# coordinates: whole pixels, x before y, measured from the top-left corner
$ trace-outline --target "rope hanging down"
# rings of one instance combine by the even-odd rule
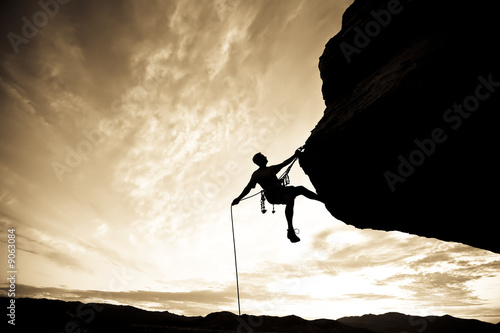
[[[241,315],[240,299],[239,288],[239,281],[238,274],[237,259],[236,248],[235,239],[234,224],[233,217],[232,204],[231,206],[231,219],[232,229],[233,241],[234,255],[235,263],[236,281],[237,289],[238,309],[238,313],[240,317]]]

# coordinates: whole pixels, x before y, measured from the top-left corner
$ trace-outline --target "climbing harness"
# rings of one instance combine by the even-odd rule
[[[290,184],[290,181],[289,174],[293,165],[296,161],[298,158],[298,156],[296,156],[285,171],[279,178],[279,185],[276,186],[280,186],[285,187]],[[265,194],[265,190],[261,190],[261,210],[262,214],[266,213],[268,211],[265,207],[265,203],[266,199]],[[274,204],[271,205],[273,206],[272,212],[274,215],[275,211]],[[299,147],[298,150],[303,150],[303,147]],[[246,197],[248,198],[252,197],[250,196],[251,197]]]
[[[235,238],[234,222],[232,204],[230,210],[233,241],[234,258],[235,266],[235,272],[237,292],[238,310],[238,315],[241,316],[240,292],[239,291],[239,281],[237,260],[237,256]],[[293,165],[298,157],[297,155],[285,171],[279,178],[280,186],[286,186],[290,184],[290,180],[288,175]],[[261,211],[263,214],[266,213],[265,203],[266,199],[264,190],[261,190],[260,192],[253,194],[241,199],[240,201],[246,200],[261,194]],[[294,231],[297,234],[301,233],[299,229],[295,228]],[[274,203],[272,213],[275,213]],[[297,148],[301,150],[304,148],[303,147]]]

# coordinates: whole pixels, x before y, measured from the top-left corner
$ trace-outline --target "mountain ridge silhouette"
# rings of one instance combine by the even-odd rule
[[[16,300],[16,329],[29,330],[40,332],[64,332],[68,329],[72,331],[91,332],[105,332],[116,331],[133,333],[152,332],[211,332],[215,333],[232,332],[325,332],[348,333],[384,333],[401,332],[405,330],[409,333],[416,332],[421,327],[421,321],[429,318],[427,328],[426,333],[442,332],[467,332],[463,330],[453,331],[449,329],[465,328],[471,332],[497,333],[500,326],[475,320],[463,319],[448,316],[436,317],[418,317],[395,313],[390,313],[382,315],[369,315],[358,317],[345,317],[337,320],[329,319],[306,320],[293,314],[285,317],[269,316],[254,316],[245,314],[240,317],[232,312],[224,311],[211,313],[205,316],[196,316],[192,317],[174,314],[168,311],[149,311],[126,305],[116,305],[101,303],[68,302],[59,300],[20,298]],[[2,304],[7,304],[9,299],[2,297]]]

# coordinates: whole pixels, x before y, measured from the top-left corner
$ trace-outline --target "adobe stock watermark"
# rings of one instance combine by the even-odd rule
[[[486,76],[480,75],[477,77],[478,83],[475,88],[473,93],[465,97],[461,103],[454,103],[452,107],[445,110],[442,116],[445,126],[434,128],[427,138],[414,140],[415,149],[405,156],[401,155],[398,156],[399,166],[393,171],[385,171],[383,175],[391,191],[395,193],[396,187],[399,183],[403,183],[415,172],[416,168],[420,167],[428,158],[434,154],[439,144],[444,143],[448,138],[446,129],[457,130],[462,126],[464,120],[468,119],[474,112],[478,110],[482,102],[488,99],[500,86],[500,81],[494,81],[492,72]]]
[[[352,63],[352,58],[354,54],[360,54],[371,42],[375,38],[379,36],[383,29],[387,28],[393,19],[394,16],[400,14],[404,9],[404,7],[399,0],[389,0],[385,9],[376,12],[372,9],[369,14],[374,18],[366,23],[363,28],[357,26],[353,29],[355,34],[352,38],[352,43],[341,42],[339,46],[348,64]],[[406,0],[411,2],[413,0]]]
[[[35,12],[31,17],[31,19],[25,16],[21,18],[22,25],[19,34],[12,32],[7,33],[7,37],[16,55],[19,51],[19,46],[22,44],[28,44],[30,40],[34,38],[39,33],[39,29],[47,25],[51,19],[55,17],[59,13],[60,5],[64,5],[70,2],[71,0],[41,0],[37,2],[40,10]]]
[[[314,270],[315,262],[324,260],[323,258],[328,257],[331,243],[328,238],[319,245],[311,257],[313,259],[312,263],[308,261],[303,261],[293,269],[293,276],[280,280],[283,288],[287,290],[287,295],[292,295],[301,291],[308,277],[315,276],[316,272]],[[252,333],[259,329],[264,323],[266,314],[272,313],[277,310],[283,310],[289,307],[292,303],[290,297],[285,296],[280,294],[280,295],[267,302],[257,302],[257,310],[263,315],[255,316],[249,315],[244,317],[242,316],[238,316],[237,320],[239,324],[236,331],[243,333]]]
[[[105,140],[105,138],[110,136],[116,128],[112,120],[104,118],[99,122],[97,127],[90,130],[81,130],[81,135],[86,138],[81,140],[73,147],[66,145],[65,149],[66,151],[64,162],[54,161],[50,164],[59,182],[63,182],[63,177],[66,173],[70,173],[84,161],[88,161],[89,157],[96,147],[100,146]]]
[[[213,3],[216,12],[220,21],[224,21],[227,17],[231,15],[235,12],[242,2],[244,0],[217,0]]]
[[[240,175],[242,168],[239,162],[235,160],[230,160],[221,168],[212,170],[207,179],[196,186],[198,189],[192,194],[191,199],[184,204],[184,214],[190,215],[196,212],[203,213],[226,187],[230,184],[232,178]],[[253,140],[249,140],[237,149],[238,153],[243,156],[250,156],[271,143],[276,139],[280,132],[284,131],[296,116],[284,110],[275,110],[270,118],[267,122],[267,126],[258,130]]]
[[[71,333],[88,332],[87,326],[95,320],[96,316],[96,312],[100,312],[105,308],[98,304],[92,304],[94,303],[86,304],[80,303],[76,308],[75,313],[69,312],[65,313],[70,316],[71,320],[67,321],[64,325],[64,330],[58,333]]]
[[[74,312],[66,312],[72,318],[62,325],[60,333],[65,333],[88,332],[88,327],[95,319],[98,313],[102,312],[105,308],[103,306],[95,303],[79,303]],[[118,292],[129,285],[128,281],[132,281],[135,277],[132,275],[128,274],[126,268],[122,267],[121,271],[113,270],[112,275],[114,276],[108,281],[107,288],[113,292]]]
[[[107,286],[109,291],[118,292],[123,290],[123,289],[128,287],[130,281],[134,281],[136,278],[135,274],[131,274],[129,269],[125,267],[121,267],[120,266],[121,270],[115,269],[111,272],[112,276],[109,280]]]
[[[407,333],[414,332],[425,333],[429,328],[436,329],[433,325],[440,314],[446,313],[445,308],[447,307],[443,301],[444,297],[438,301],[438,304],[431,304],[423,308],[417,308],[417,312],[408,317],[408,324],[413,328],[410,332],[406,331],[402,331],[399,333]]]
[[[74,147],[67,145],[65,147],[65,157],[62,162],[54,161],[51,164],[52,169],[60,183],[65,179],[62,177],[67,173],[71,173],[85,161],[89,160],[90,156],[97,147],[104,143],[106,138],[110,137],[116,130],[115,123],[111,120],[103,117],[99,122],[96,127],[90,130],[82,130],[81,133],[84,138],[77,143]],[[145,83],[135,88],[132,93],[131,98],[139,98],[146,95],[148,90],[150,90],[159,85],[160,80],[154,77],[149,83]],[[112,112],[120,109],[124,104],[123,98],[121,96],[114,99],[111,103],[110,111]]]

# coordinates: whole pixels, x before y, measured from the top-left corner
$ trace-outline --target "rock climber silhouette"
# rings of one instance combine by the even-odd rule
[[[301,154],[301,150],[297,149],[294,155],[279,164],[271,166],[267,166],[268,161],[266,156],[259,152],[253,156],[253,162],[260,167],[253,173],[249,182],[238,197],[233,200],[232,205],[237,205],[258,183],[265,192],[266,199],[272,204],[282,204],[286,205],[285,214],[288,224],[287,237],[292,243],[300,242],[300,238],[295,234],[295,230],[293,226],[293,217],[294,201],[297,196],[302,195],[310,199],[322,202],[318,195],[303,186],[284,186],[281,180],[277,178],[277,174],[281,169],[294,161]]]

